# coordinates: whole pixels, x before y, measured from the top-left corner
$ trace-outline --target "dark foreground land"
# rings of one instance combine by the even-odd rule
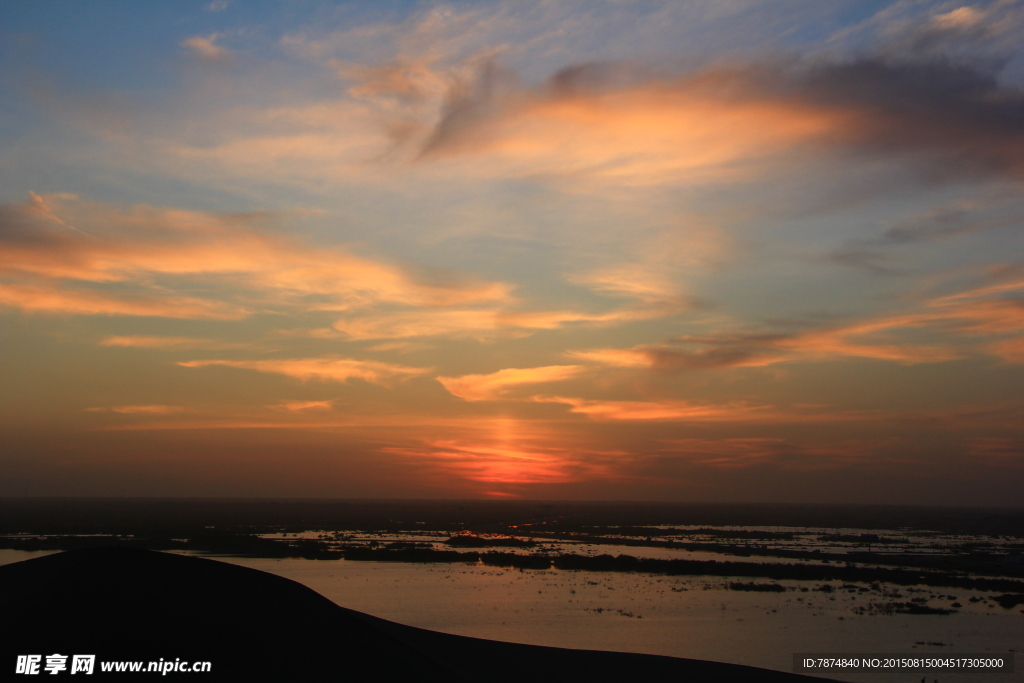
[[[68,676],[74,654],[96,654],[95,677],[167,678],[158,674],[105,674],[101,670],[104,661],[210,661],[209,673],[167,673],[168,677],[201,680],[303,681],[320,680],[413,681],[611,681],[635,679],[685,681],[805,681],[826,680],[742,666],[650,655],[573,650],[498,642],[451,635],[404,626],[343,608],[298,583],[270,574],[217,561],[128,548],[110,547],[65,552],[0,567],[0,613],[9,632],[0,645],[0,678],[13,678],[18,655],[42,654],[41,675],[48,654],[68,655]]]

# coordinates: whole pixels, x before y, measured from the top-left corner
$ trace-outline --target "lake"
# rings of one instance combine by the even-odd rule
[[[870,608],[889,599],[876,592],[842,589],[839,583],[777,582],[786,592],[753,592],[728,590],[729,578],[692,576],[676,577],[637,573],[508,569],[481,565],[216,557],[220,560],[269,572],[300,582],[342,606],[412,626],[473,637],[570,648],[627,651],[720,661],[791,671],[794,652],[887,652],[925,655],[1020,651],[1024,641],[1024,616],[1018,607],[1006,610],[983,598],[987,593],[960,589],[900,588],[900,600],[925,599],[930,606],[960,603],[959,612],[946,615],[878,614]],[[890,672],[832,672],[828,675],[839,680],[903,683],[920,680],[921,674]],[[928,679],[966,682],[1022,679],[1021,674],[946,672]],[[0,550],[0,564],[47,554]],[[813,590],[831,584],[832,592]]]

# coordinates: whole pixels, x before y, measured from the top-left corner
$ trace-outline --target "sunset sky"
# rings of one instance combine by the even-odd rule
[[[1024,470],[1024,1],[789,2],[785,0],[398,2],[18,2],[5,5],[0,45],[0,495],[225,496],[602,499],[1020,505]]]

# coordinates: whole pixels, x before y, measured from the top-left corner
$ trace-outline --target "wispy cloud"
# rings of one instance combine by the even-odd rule
[[[723,405],[705,405],[695,404],[685,401],[613,401],[554,396],[534,396],[533,401],[548,403],[560,403],[570,406],[571,412],[581,414],[595,420],[660,421],[732,422],[767,421],[777,419],[781,413],[769,406],[761,406],[739,403]]]
[[[726,337],[722,338],[696,339],[683,338],[683,342],[707,343],[709,348],[690,350],[667,345],[643,345],[627,349],[613,349],[574,350],[567,353],[570,357],[612,367],[635,368],[649,368],[671,371],[730,367],[758,367],[784,361],[784,356],[772,353],[770,349],[773,338],[751,335],[750,337],[739,339]]]
[[[420,160],[487,154],[491,171],[514,175],[551,174],[567,176],[586,174],[625,184],[736,179],[767,168],[761,162],[809,145],[851,148],[880,155],[919,153],[933,166],[920,168],[933,177],[1024,172],[1019,121],[1024,111],[1024,96],[978,67],[944,61],[903,61],[877,57],[864,57],[851,61],[792,66],[754,65],[730,69],[714,68],[675,78],[626,64],[579,64],[563,68],[537,87],[529,87],[515,74],[492,63],[485,64],[474,81],[457,85],[449,94],[442,116],[423,144]]]
[[[328,400],[320,401],[315,401],[309,400],[305,401],[297,400],[286,400],[279,403],[272,407],[285,410],[291,412],[327,412],[333,410],[333,401]]]
[[[623,349],[610,348],[568,351],[569,357],[612,367],[649,368],[666,371],[764,366],[786,362],[802,362],[846,358],[864,358],[910,365],[945,362],[965,357],[970,351],[993,354],[1013,363],[1021,361],[1019,336],[991,341],[992,335],[1011,335],[1024,331],[1024,308],[1015,294],[1024,290],[1024,280],[1010,277],[1001,282],[930,298],[906,312],[794,332],[756,332],[683,336],[668,344],[652,344]],[[923,343],[908,341],[909,334],[916,330],[929,332],[933,340],[938,334],[951,335],[953,339]]]
[[[632,298],[652,305],[671,306],[679,311],[691,308],[694,303],[693,298],[680,292],[678,284],[664,274],[655,270],[648,262],[643,264],[630,264],[601,269],[570,277],[570,281],[584,285],[596,291],[617,296]]]
[[[179,350],[241,348],[244,344],[221,342],[215,340],[189,337],[170,337],[136,335],[132,336],[110,336],[103,339],[98,343],[102,346],[140,348],[151,349]]]
[[[76,218],[74,222],[91,226],[90,237],[73,233],[39,215],[35,204],[0,206],[0,276],[12,281],[43,278],[51,282],[45,287],[8,283],[5,301],[33,310],[62,310],[67,312],[160,315],[160,308],[168,309],[170,317],[244,317],[247,309],[237,304],[166,295],[167,285],[185,279],[209,285],[212,278],[220,278],[222,296],[315,309],[348,310],[383,302],[429,307],[510,300],[509,286],[465,277],[429,282],[401,268],[354,256],[341,247],[313,248],[261,230],[259,224],[268,217],[263,214],[220,214],[143,206],[126,210],[111,206],[66,200],[57,209]],[[142,303],[132,304],[129,296],[122,301],[95,290],[66,288],[67,281],[89,284],[124,283],[144,292]]]
[[[610,324],[661,317],[671,312],[663,308],[643,307],[617,309],[603,313],[590,313],[574,311],[513,311],[498,309],[415,310],[393,313],[364,313],[335,322],[333,327],[347,337],[354,340],[383,339],[399,339],[423,337],[442,337],[487,340],[499,336],[523,336],[538,330],[552,330],[575,324]]]
[[[968,452],[970,456],[984,460],[991,464],[1015,465],[1019,466],[1024,465],[1024,439],[1008,437],[979,437],[972,440]]]
[[[116,296],[93,290],[63,289],[53,286],[10,285],[0,283],[0,305],[18,308],[27,312],[64,314],[149,316],[170,318],[238,320],[247,316],[249,312],[244,308],[228,303],[181,296],[158,296],[151,294]]]
[[[991,343],[986,347],[989,353],[999,357],[1007,363],[1024,364],[1024,337],[1016,337]]]
[[[368,348],[369,351],[380,352],[391,352],[406,353],[414,351],[426,350],[432,348],[429,344],[416,342],[396,341],[394,342],[387,342],[376,344]]]
[[[481,70],[477,81],[451,94],[443,116],[421,149],[421,161],[485,154],[491,158],[490,171],[513,175],[551,174],[571,177],[582,174],[621,184],[637,184],[734,179],[758,171],[761,160],[835,131],[845,123],[846,114],[772,96],[755,97],[745,74],[719,72],[665,81],[642,71],[629,78],[629,67],[613,65],[576,65],[562,69],[537,88],[526,87],[515,75],[490,64]]]
[[[862,268],[874,273],[887,274],[906,274],[893,263],[895,257],[903,252],[915,250],[926,244],[966,238],[974,234],[1011,228],[1021,223],[1022,209],[1017,193],[1002,194],[1001,192],[975,199],[961,199],[883,223],[876,236],[854,238],[829,255],[830,260],[840,264]]]
[[[928,325],[936,320],[928,316],[908,315],[885,318],[829,328],[797,333],[755,333],[735,335],[682,337],[677,342],[683,346],[659,345],[640,346],[629,349],[602,349],[569,352],[574,357],[608,365],[624,367],[644,367],[673,371],[720,368],[759,367],[785,362],[802,362],[850,357],[890,361],[908,365],[949,361],[962,357],[962,352],[949,344],[886,343],[883,333]]]
[[[746,438],[704,439],[698,438],[673,439],[666,441],[665,451],[695,464],[732,468],[737,467],[745,467],[806,457],[809,449],[797,445],[786,439],[778,438],[752,437]],[[835,450],[823,453],[819,450],[811,449],[816,457],[838,455]]]
[[[205,60],[212,61],[223,60],[231,55],[231,51],[215,42],[222,36],[218,33],[212,33],[207,35],[201,35],[193,36],[182,41],[181,46],[191,51],[191,52]],[[226,2],[221,9],[226,9]]]
[[[438,381],[452,394],[467,401],[481,401],[498,400],[504,397],[507,392],[518,386],[561,381],[575,377],[585,369],[580,366],[548,366],[531,368],[510,368],[487,374],[464,375],[459,377],[436,377]]]
[[[597,400],[573,397],[538,395],[531,398],[533,402],[562,404],[570,406],[570,412],[583,415],[593,420],[606,421],[655,421],[713,423],[758,423],[781,424],[854,422],[885,419],[886,413],[875,410],[853,410],[837,409],[826,406],[808,406],[784,407],[740,401],[724,403],[697,403],[684,400],[669,399],[654,401],[614,400]],[[932,418],[918,415],[918,419],[928,419]]]
[[[277,360],[200,360],[179,362],[178,365],[191,368],[218,366],[252,370],[259,372],[284,375],[305,381],[311,380],[344,383],[351,379],[360,379],[368,382],[386,386],[394,382],[428,373],[431,369],[404,366],[375,361],[366,361],[347,358],[307,358],[303,359]]]
[[[643,348],[631,349],[619,349],[610,348],[606,349],[582,350],[574,350],[566,352],[569,357],[585,361],[613,367],[634,368],[645,368],[653,365],[650,355]]]
[[[107,408],[90,408],[89,411],[94,412],[111,412],[130,415],[144,415],[148,416],[157,415],[166,415],[179,413],[185,411],[185,407],[167,405],[153,404],[151,405],[130,405],[114,406]]]
[[[91,236],[66,222],[54,214],[43,198],[35,193],[30,191],[30,199],[28,203],[25,207],[26,212],[34,212],[46,219],[51,221],[68,229],[86,236]],[[69,199],[77,199],[76,195],[58,195],[58,198]]]
[[[844,45],[853,53],[864,52],[866,46],[890,59],[941,61],[949,63],[982,63],[992,65],[1002,63],[1019,50],[1019,35],[1024,26],[1024,13],[1018,3],[997,1],[964,5],[943,2],[929,3],[898,2],[887,5],[860,24],[844,29],[829,42]]]

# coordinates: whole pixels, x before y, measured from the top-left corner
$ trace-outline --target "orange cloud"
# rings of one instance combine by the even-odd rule
[[[794,68],[761,64],[744,68],[712,69],[683,78],[661,79],[615,64],[574,66],[561,70],[538,88],[528,88],[513,74],[488,63],[475,83],[454,86],[442,116],[423,146],[421,160],[471,155],[488,155],[479,172],[512,175],[548,174],[610,179],[618,184],[710,181],[740,177],[787,161],[802,149],[825,145],[857,149],[881,155],[919,153],[920,158],[953,166],[947,175],[1020,174],[1024,168],[1019,121],[1024,111],[1024,101],[1018,89],[1000,83],[988,73],[947,59],[925,60],[861,59]]]
[[[1019,364],[1024,364],[1024,336],[1004,340],[990,344],[986,347],[989,352],[999,357],[1004,361],[1008,363]]]
[[[1000,295],[1024,289],[1024,281],[1013,281],[973,289],[928,300],[920,312],[878,318],[830,330],[809,332],[778,340],[775,344],[777,348],[805,355],[841,355],[874,358],[909,364],[947,361],[963,357],[963,352],[948,345],[888,344],[872,341],[870,337],[879,333],[917,327],[938,327],[954,333],[973,336],[982,336],[1024,330],[1024,308],[1016,299],[996,298]],[[997,355],[1012,354],[1013,340],[983,347]]]
[[[855,339],[895,328],[918,327],[933,321],[928,316],[906,315],[886,318],[854,324],[836,329],[804,333],[776,341],[774,347],[793,354],[789,359],[804,359],[810,357],[848,356],[893,361],[908,365],[941,362],[960,358],[962,354],[948,346],[938,345],[872,343]]]
[[[632,308],[596,314],[568,311],[531,311],[522,312],[491,309],[421,310],[396,313],[364,314],[337,321],[333,327],[351,339],[357,340],[378,339],[396,339],[437,336],[486,340],[502,334],[523,335],[538,330],[558,329],[571,324],[608,324],[660,317],[667,313],[664,309],[644,308]]]
[[[190,50],[203,59],[211,61],[221,60],[227,57],[231,54],[229,50],[221,46],[216,44],[216,40],[220,37],[220,33],[214,33],[204,36],[194,36],[181,41],[180,45]]]
[[[756,333],[681,337],[672,345],[643,345],[625,349],[597,349],[568,351],[568,356],[589,362],[614,367],[650,368],[672,370],[766,366],[777,363],[848,357],[869,358],[909,365],[944,362],[964,357],[966,350],[964,343],[908,343],[900,339],[901,333],[913,328],[929,328],[968,337],[982,337],[1024,331],[1024,308],[1017,299],[1000,297],[1024,289],[1024,281],[1017,280],[968,290],[927,300],[916,309],[906,313],[878,317],[838,326],[793,333]],[[1011,363],[1022,362],[1021,341],[1017,337],[978,345],[979,350],[996,355]],[[683,346],[703,347],[694,350]]]
[[[683,294],[677,281],[679,268],[679,263],[661,253],[660,258],[648,256],[638,263],[622,264],[582,274],[571,276],[569,280],[604,294],[635,299],[646,304],[650,310],[660,310],[662,315],[678,312],[692,308],[694,304],[693,297]]]
[[[244,346],[240,344],[225,343],[207,339],[184,337],[169,337],[136,335],[137,336],[111,336],[100,341],[100,346],[125,347],[155,349],[209,349],[234,348]]]
[[[96,431],[141,431],[176,431],[213,430],[286,430],[290,429],[311,430],[326,430],[350,427],[354,425],[329,423],[325,424],[294,422],[274,422],[264,419],[255,419],[202,420],[194,420],[186,421],[178,420],[120,425],[106,425],[95,428]]]
[[[125,405],[123,406],[115,406],[108,408],[93,408],[87,409],[91,412],[101,412],[108,411],[122,414],[157,415],[172,414],[181,412],[186,409],[180,406],[158,405]]]
[[[1011,280],[996,284],[972,289],[937,298],[929,302],[929,308],[938,309],[934,314],[937,321],[948,321],[956,324],[956,328],[960,331],[977,334],[991,334],[1024,331],[1024,309],[1019,298],[999,298],[1000,296],[1024,291],[1024,280]]]
[[[291,412],[324,411],[329,411],[333,409],[333,401],[328,400],[324,401],[309,401],[287,400],[282,402],[272,407],[286,410]]]
[[[565,355],[585,361],[613,367],[637,368],[653,366],[651,356],[641,347],[631,349],[597,349],[585,351],[568,351]]]
[[[266,234],[257,227],[267,216],[260,214],[220,214],[143,206],[126,209],[53,197],[43,213],[35,199],[26,204],[0,206],[0,278],[38,278],[85,283],[119,282],[145,290],[154,298],[167,289],[154,287],[154,279],[186,278],[205,282],[214,277],[232,277],[230,295],[245,294],[260,301],[271,300],[325,310],[346,310],[383,302],[417,306],[448,306],[511,300],[508,285],[461,278],[427,282],[421,277],[401,268],[354,256],[340,247],[309,248],[283,237]],[[66,222],[53,220],[60,213],[89,231],[70,231]],[[64,306],[70,312],[93,313],[88,306]],[[92,294],[68,293],[66,297],[102,297],[95,289]],[[228,304],[209,302],[207,310],[225,309]],[[242,317],[244,309],[236,305],[231,316]],[[174,317],[188,317],[178,305]]]
[[[433,348],[431,345],[422,343],[412,342],[397,341],[395,342],[385,342],[369,347],[368,350],[378,352],[388,352],[390,351],[402,353],[406,353],[419,350],[423,350]]]
[[[45,199],[33,192],[29,192],[30,197],[29,202],[22,207],[27,215],[35,214],[45,219],[71,230],[90,237],[92,236],[67,223],[54,214],[48,205]],[[78,199],[77,195],[67,194],[59,194],[54,196],[58,199],[71,200]]]
[[[584,369],[579,366],[547,366],[534,368],[511,368],[484,375],[466,375],[458,377],[439,377],[435,378],[452,394],[467,401],[485,401],[501,399],[511,388],[522,385],[560,381],[577,376]]]
[[[596,420],[652,420],[717,422],[722,421],[760,421],[776,419],[780,413],[768,406],[752,406],[740,403],[723,405],[697,405],[684,401],[647,402],[643,401],[607,401],[555,396],[535,396],[532,400],[537,402],[569,404],[571,412],[581,414]]]
[[[242,307],[226,303],[189,297],[142,295],[118,297],[93,290],[63,289],[47,286],[12,285],[0,283],[0,305],[18,308],[32,313],[63,313],[87,315],[120,315],[165,317],[169,318],[238,320],[247,316],[249,312]]]
[[[719,347],[692,351],[685,350],[665,345],[643,345],[627,349],[602,349],[571,351],[567,352],[570,357],[612,367],[635,368],[654,368],[664,370],[672,370],[729,367],[757,367],[779,362],[786,359],[756,348],[754,342],[741,346],[732,346],[727,340],[717,340]]]
[[[334,323],[333,327],[351,339],[359,340],[374,339],[399,339],[432,336],[446,336],[470,338],[477,338],[494,334],[498,328],[496,310],[442,310],[440,311],[413,311],[385,314],[371,314],[340,320]]]
[[[402,380],[429,372],[430,368],[416,368],[375,361],[363,361],[346,358],[306,358],[308,359],[241,361],[219,360],[203,360],[179,362],[178,365],[191,368],[213,366],[221,366],[253,370],[266,373],[280,374],[306,381],[312,380],[343,383],[354,378],[381,385],[387,385],[394,380]]]
[[[317,413],[322,411],[288,411],[278,404],[257,410],[244,410],[240,412],[208,413],[197,419],[166,421],[125,425],[106,425],[96,428],[103,431],[190,430],[218,430],[275,429],[354,433],[366,430],[377,438],[382,434],[393,435],[395,428],[417,427],[430,434],[448,435],[455,433],[472,435],[472,439],[495,438],[494,420],[482,420],[478,417],[449,417],[419,412],[382,412],[372,408],[356,413],[347,409],[341,417],[336,410],[330,420]],[[518,422],[513,430],[515,434],[502,436],[499,440],[507,444],[513,436],[522,439],[527,438],[521,433],[534,428],[528,422]],[[279,413],[288,412],[289,419],[268,420],[267,408]],[[536,443],[543,443],[535,438]]]
[[[670,82],[637,82],[619,87],[589,87],[586,80],[601,82],[600,66],[566,70],[553,77],[546,87],[534,90],[523,87],[513,76],[492,66],[484,71],[478,84],[454,92],[447,110],[425,144],[420,158],[433,160],[471,154],[488,156],[488,165],[480,171],[516,175],[548,174],[602,178],[622,184],[715,180],[747,173],[761,160],[841,129],[850,119],[845,112],[806,105],[793,99],[769,96],[752,87],[749,74],[718,72]]]
[[[610,421],[669,421],[676,422],[803,423],[875,420],[886,418],[888,414],[877,411],[861,410],[830,411],[824,406],[800,406],[793,408],[780,408],[768,405],[752,405],[743,401],[724,404],[697,404],[680,400],[646,401],[628,401],[594,400],[572,397],[534,395],[530,400],[541,403],[557,403],[570,406],[570,412],[584,415],[593,420]]]

